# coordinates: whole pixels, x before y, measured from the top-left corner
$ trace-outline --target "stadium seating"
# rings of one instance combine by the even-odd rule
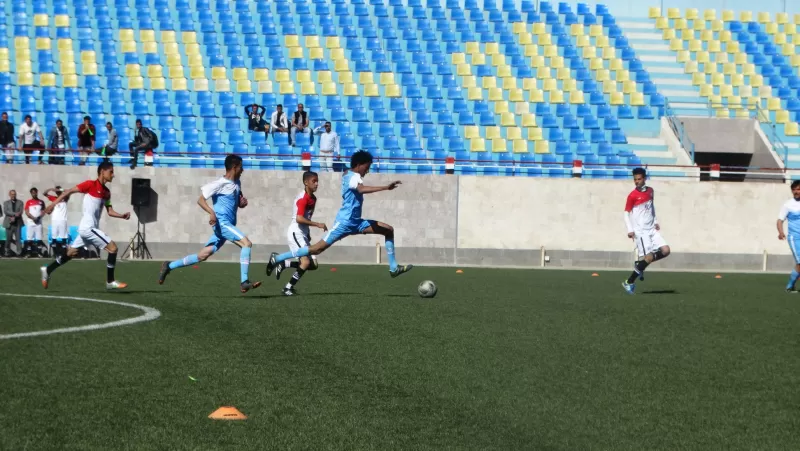
[[[75,135],[84,114],[90,114],[97,126],[99,144],[106,140],[105,121],[113,122],[118,131],[121,150],[125,151],[136,117],[160,134],[158,166],[218,167],[225,152],[239,152],[253,168],[297,168],[302,152],[317,152],[306,140],[291,148],[284,137],[265,142],[263,133],[248,133],[242,107],[257,101],[271,113],[280,102],[289,113],[302,101],[315,127],[327,118],[336,124],[344,156],[360,148],[370,149],[378,158],[402,164],[378,166],[382,170],[419,172],[444,171],[444,157],[455,157],[464,173],[567,176],[570,171],[546,164],[578,160],[606,166],[586,173],[598,177],[627,177],[620,164],[671,163],[675,160],[639,158],[628,137],[657,135],[665,102],[607,7],[541,2],[537,10],[532,0],[424,0],[205,0],[5,0],[0,17],[0,106],[19,124],[23,114],[32,114],[45,130],[60,117]],[[795,62],[793,58],[775,59],[758,39],[774,35],[753,29],[739,40],[749,56],[762,55],[755,66],[771,65],[776,78]],[[775,116],[782,120],[795,107],[775,89]],[[518,164],[542,163],[544,169],[519,169]],[[438,166],[415,164],[423,158],[437,159]]]

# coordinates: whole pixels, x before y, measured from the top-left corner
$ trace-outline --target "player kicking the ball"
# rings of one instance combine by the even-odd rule
[[[795,285],[800,275],[800,180],[796,180],[792,182],[791,187],[793,198],[785,202],[780,211],[777,222],[778,235],[778,239],[782,240],[786,239],[788,243],[795,261],[795,265],[786,288],[786,293],[797,293]],[[783,223],[788,220],[788,237],[784,232]]]
[[[395,189],[402,182],[396,181],[384,186],[363,186],[363,178],[368,173],[373,160],[372,156],[369,152],[361,150],[351,156],[350,170],[342,178],[341,192],[343,201],[332,227],[322,239],[312,246],[307,246],[278,255],[276,252],[272,254],[266,268],[267,276],[275,271],[278,278],[285,267],[285,261],[294,258],[319,255],[336,242],[348,236],[358,234],[378,234],[384,236],[390,267],[390,276],[396,277],[413,269],[412,265],[398,265],[395,258],[394,231],[390,225],[373,220],[362,220],[362,207],[364,194]]]
[[[667,257],[670,253],[670,249],[660,233],[660,227],[656,218],[653,200],[655,195],[653,189],[645,185],[646,177],[646,171],[642,168],[637,168],[632,171],[635,185],[635,189],[628,195],[624,214],[624,218],[628,233],[628,237],[634,240],[638,249],[639,261],[636,262],[634,270],[628,279],[621,284],[627,293],[633,295],[635,291],[635,281],[637,277],[644,281],[643,275],[646,268],[652,263]]]
[[[325,231],[329,230],[325,224],[312,221],[317,199],[314,194],[318,188],[318,175],[314,172],[308,171],[303,174],[304,190],[299,193],[294,202],[292,220],[287,232],[287,241],[291,252],[298,252],[301,248],[310,246],[310,227],[316,227]],[[297,269],[283,290],[284,295],[289,296],[296,294],[294,287],[307,270],[316,270],[318,266],[315,256],[304,256],[299,258],[299,261],[283,262],[282,267],[290,266]]]
[[[107,261],[107,279],[106,288],[110,290],[127,288],[127,284],[115,280],[115,266],[118,249],[117,244],[98,228],[104,206],[109,217],[118,218],[129,220],[130,213],[119,214],[112,207],[110,199],[110,191],[106,185],[112,181],[114,177],[113,163],[104,160],[97,168],[98,179],[94,180],[88,180],[74,187],[62,192],[45,210],[46,214],[51,214],[56,206],[64,201],[71,195],[75,193],[83,193],[83,214],[75,240],[68,246],[66,254],[57,256],[54,262],[47,266],[41,268],[42,285],[46,289],[48,288],[49,280],[52,273],[77,255],[79,249],[88,244],[93,245],[108,252]]]
[[[226,241],[231,241],[241,248],[240,259],[240,293],[245,293],[260,286],[262,282],[250,282],[248,277],[252,243],[236,226],[238,209],[247,207],[247,199],[242,195],[240,178],[243,171],[242,157],[231,154],[226,157],[224,162],[226,171],[224,176],[203,186],[198,201],[198,205],[209,214],[209,222],[214,232],[201,251],[172,262],[163,262],[159,276],[158,284],[163,284],[168,274],[173,270],[205,261],[222,247]],[[208,204],[207,199],[213,199],[213,208]]]

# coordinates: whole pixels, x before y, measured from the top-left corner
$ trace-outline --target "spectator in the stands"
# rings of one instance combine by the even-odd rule
[[[80,165],[85,165],[89,155],[95,152],[96,134],[96,128],[91,122],[91,116],[85,116],[83,123],[79,126],[78,133],[78,140],[79,138],[78,146],[80,154]]]
[[[331,122],[327,121],[324,126],[320,127],[315,130],[316,134],[319,135],[319,155],[321,167],[323,171],[333,171],[333,160],[339,161],[339,136],[331,127]]]
[[[137,119],[134,139],[135,140],[129,143],[129,148],[131,157],[130,164],[130,169],[135,169],[137,165],[139,152],[145,152],[145,166],[152,166],[152,162],[148,161],[147,157],[152,155],[153,150],[158,146],[158,139],[154,132],[148,128],[143,126],[141,120]]]
[[[65,163],[64,153],[71,148],[71,144],[69,134],[67,129],[63,124],[62,120],[58,119],[55,124],[51,129],[48,136],[48,147],[50,155],[49,164],[62,165]]]
[[[106,128],[108,131],[108,135],[107,139],[102,148],[97,151],[98,154],[102,156],[107,158],[114,155],[118,152],[118,135],[111,122],[106,122]]]
[[[45,142],[43,135],[39,126],[34,120],[33,122],[31,115],[25,115],[24,122],[20,127],[19,132],[19,141],[25,154],[25,164],[31,164],[31,157],[40,164],[43,164],[40,154],[40,150],[42,147],[42,143]]]
[[[27,223],[26,249],[22,252],[28,256],[41,254],[41,250],[44,246],[43,239],[43,231],[42,218],[44,214],[45,205],[44,201],[38,198],[38,189],[34,187],[30,189],[31,198],[25,204],[25,216],[28,218]]]
[[[280,133],[286,133],[289,137],[289,142],[291,145],[291,137],[292,136],[288,135],[290,130],[287,117],[284,113],[282,104],[277,104],[276,111],[272,113],[270,122],[273,136],[273,140],[275,140],[275,134]]]
[[[296,145],[296,134],[298,133],[309,134],[311,143],[313,143],[313,133],[310,127],[309,129],[308,113],[304,109],[303,103],[297,105],[297,110],[292,116],[291,141],[292,145]]]
[[[248,118],[248,129],[252,131],[265,132],[265,140],[268,138],[270,125],[265,121],[264,116],[266,109],[262,106],[255,103],[251,105],[245,106],[245,113]]]
[[[0,146],[4,149],[5,153],[6,163],[12,163],[16,146],[15,142],[14,125],[8,121],[8,114],[4,111],[0,117]]]
[[[9,200],[5,201],[2,208],[4,216],[3,225],[6,231],[5,252],[5,256],[21,255],[22,251],[22,246],[21,231],[23,223],[22,217],[24,209],[23,202],[17,199],[17,194],[15,190],[10,190],[9,195]],[[13,241],[15,245],[15,254],[12,254],[10,247]]]

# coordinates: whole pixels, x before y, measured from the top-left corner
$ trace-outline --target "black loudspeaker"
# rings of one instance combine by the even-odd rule
[[[131,205],[135,207],[150,207],[150,179],[136,178],[132,178],[131,201]]]

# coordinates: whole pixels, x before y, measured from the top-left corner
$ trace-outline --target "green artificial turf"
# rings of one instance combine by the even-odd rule
[[[54,274],[48,295],[80,296],[134,303],[157,308],[163,313],[157,321],[98,331],[0,341],[0,449],[502,449],[798,449],[800,445],[800,295],[783,294],[785,276],[731,274],[715,280],[711,274],[649,273],[634,297],[621,291],[622,273],[518,270],[421,268],[392,280],[385,267],[346,266],[306,273],[298,286],[300,297],[281,297],[278,282],[263,278],[263,265],[251,265],[251,280],[265,280],[264,286],[242,297],[238,292],[238,264],[210,264],[173,272],[164,286],[157,285],[158,262],[118,264],[118,278],[131,284],[126,292],[104,292],[105,262],[73,262]],[[0,334],[103,322],[141,315],[139,310],[77,301],[0,297]],[[4,292],[40,294],[38,262],[0,261]],[[222,405],[233,405],[250,417],[244,422],[211,421],[206,416]],[[436,299],[419,299],[415,288],[422,279],[433,279],[440,288]]]

